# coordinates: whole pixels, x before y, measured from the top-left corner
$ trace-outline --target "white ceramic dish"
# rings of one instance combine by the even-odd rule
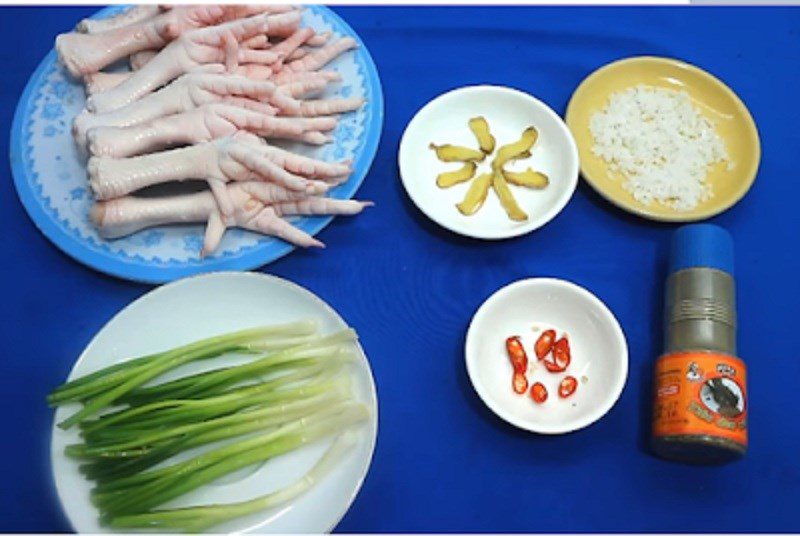
[[[437,97],[422,108],[409,123],[401,140],[398,159],[401,178],[408,195],[421,211],[438,224],[456,233],[481,239],[501,239],[522,235],[543,226],[557,215],[569,201],[576,187],[579,170],[578,151],[572,135],[560,117],[544,103],[530,95],[514,89],[496,86],[471,86],[454,90]],[[431,142],[439,144],[449,143],[477,148],[477,142],[468,127],[469,118],[484,115],[499,146],[518,140],[526,127],[533,126],[539,131],[539,138],[533,148],[531,158],[518,161],[507,168],[522,171],[529,166],[548,175],[551,184],[541,191],[512,186],[512,191],[520,206],[530,216],[526,222],[515,222],[508,218],[495,194],[491,190],[483,207],[473,216],[463,216],[454,205],[463,199],[470,181],[443,190],[436,185],[436,176],[441,172],[457,169],[459,165],[440,162],[429,148]],[[491,167],[491,155],[481,163],[476,176]]]
[[[87,347],[73,368],[70,378],[81,376],[129,357],[143,355],[216,334],[269,323],[281,323],[307,318],[318,319],[322,333],[332,332],[347,326],[336,312],[312,293],[288,281],[264,274],[225,272],[193,277],[157,288],[129,305],[104,326]],[[354,390],[357,397],[372,408],[372,418],[357,430],[358,438],[354,447],[326,477],[308,492],[287,505],[226,523],[211,530],[222,532],[318,533],[331,531],[346,512],[359,490],[370,464],[377,434],[377,401],[374,382],[366,356],[358,345],[360,357],[352,370]],[[221,481],[203,487],[173,502],[168,506],[187,506],[192,504],[239,501],[279,489],[298,479],[312,467],[332,441],[331,437],[269,461],[258,468],[241,471]],[[82,533],[99,533],[108,530],[98,524],[97,511],[89,501],[90,483],[78,473],[78,464],[63,454],[64,447],[78,440],[76,429],[64,431],[56,427],[54,422],[51,446],[52,467],[58,495],[64,510],[74,529]],[[74,406],[56,411],[55,422],[59,422],[75,411]],[[205,369],[209,366],[197,363],[193,372]]]
[[[580,286],[558,279],[535,278],[518,281],[499,290],[484,302],[474,316],[467,334],[465,353],[468,374],[477,393],[490,409],[506,421],[522,429],[545,434],[567,433],[587,426],[598,420],[610,410],[620,395],[626,381],[628,369],[628,354],[625,336],[615,317],[599,299]],[[512,389],[512,368],[505,349],[506,337],[520,335],[533,370],[527,374],[530,386],[538,380],[546,386],[549,396],[545,403],[537,406],[528,395],[516,395]],[[549,373],[537,360],[532,347],[543,329],[555,329],[559,337],[566,331],[570,344],[572,361],[565,373]],[[558,398],[559,381],[567,374],[579,379],[577,391],[568,399]]]

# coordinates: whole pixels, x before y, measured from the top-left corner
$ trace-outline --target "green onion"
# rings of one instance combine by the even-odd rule
[[[307,334],[315,329],[315,324],[307,322],[298,322],[290,324],[253,328],[202,340],[160,353],[130,361],[110,373],[97,373],[96,379],[86,382],[70,382],[55,390],[48,398],[48,402],[52,405],[78,400],[97,394],[99,395],[77,413],[59,425],[65,429],[98,412],[124,394],[163,373],[191,361],[215,357],[233,350],[242,345],[269,337]]]
[[[250,423],[258,423],[265,427],[303,416],[308,413],[309,408],[316,409],[321,405],[325,405],[346,398],[347,392],[326,391],[320,394],[303,399],[261,407],[220,417],[169,428],[145,432],[119,442],[108,442],[94,446],[80,445],[71,445],[66,448],[82,457],[101,457],[108,454],[156,444],[178,437],[206,433],[215,429]]]
[[[344,401],[347,394],[331,392],[306,399],[277,406],[239,413],[207,422],[212,424],[207,427],[200,423],[196,424],[197,428],[163,443],[143,455],[124,460],[114,459],[99,460],[81,466],[81,472],[98,482],[97,490],[111,490],[120,488],[119,478],[129,476],[149,468],[184,450],[231,438],[245,435],[265,429],[273,425],[278,425],[303,416],[328,405]]]
[[[173,400],[162,401],[121,411],[96,420],[91,427],[86,428],[87,434],[115,425],[115,430],[122,426],[133,426],[139,429],[181,424],[228,414],[264,403],[271,403],[300,398],[316,394],[332,387],[331,379],[333,372],[327,368],[315,367],[307,367],[274,379],[253,385],[242,387],[221,395],[203,399]],[[310,378],[312,382],[291,388],[281,389],[301,380]],[[338,364],[342,360],[331,360]]]
[[[351,345],[358,338],[350,328],[325,336],[316,335],[315,323],[306,321],[244,330],[198,341],[171,350],[125,361],[69,382],[55,389],[47,398],[52,406],[79,401],[84,407],[58,425],[65,429],[78,424],[82,442],[65,447],[65,455],[82,461],[79,471],[95,483],[90,499],[100,512],[100,521],[113,527],[154,528],[196,531],[285,502],[307,490],[328,471],[342,447],[331,448],[321,461],[301,480],[280,491],[239,503],[172,510],[152,510],[163,504],[240,469],[257,464],[324,437],[339,433],[370,415],[365,405],[354,401],[347,367],[358,357]],[[163,375],[193,361],[209,359],[233,353],[251,356],[244,364],[213,369],[158,383]],[[192,457],[176,463],[172,458],[188,454]]]
[[[140,404],[156,398],[194,398],[223,392],[226,388],[248,379],[292,364],[293,361],[310,359],[336,350],[343,343],[356,340],[355,332],[349,328],[328,336],[320,337],[299,346],[287,348],[277,353],[267,355],[249,363],[205,372],[182,378],[178,380],[139,390],[131,394],[135,403]]]
[[[246,501],[234,503],[191,507],[167,510],[157,510],[149,513],[125,515],[112,518],[110,526],[114,528],[160,529],[177,530],[190,533],[201,532],[211,527],[236,518],[254,514],[259,511],[284,504],[303,494],[326,476],[338,462],[353,446],[355,435],[346,433],[339,436],[314,466],[303,477],[281,490]]]
[[[316,414],[283,426],[272,432],[223,447],[153,472],[158,474],[156,478],[149,478],[148,473],[141,473],[148,476],[146,483],[128,489],[124,495],[93,493],[92,497],[94,504],[109,514],[140,512],[159,505],[195,489],[200,486],[240,469],[261,462],[338,431],[366,418],[369,413],[364,405],[350,402],[324,409]]]

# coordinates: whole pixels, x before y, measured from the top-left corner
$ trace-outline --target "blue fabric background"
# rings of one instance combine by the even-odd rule
[[[357,219],[336,221],[319,235],[329,246],[326,251],[296,252],[264,269],[300,284],[321,296],[359,330],[376,375],[380,404],[380,431],[374,462],[363,489],[338,530],[351,531],[800,531],[800,432],[797,390],[800,377],[798,221],[800,122],[797,103],[800,80],[800,10],[784,8],[335,8],[367,43],[379,68],[386,97],[386,127],[376,161],[358,196],[378,204]],[[416,110],[439,93],[466,84],[495,83],[528,90],[562,113],[573,89],[592,70],[610,61],[635,54],[669,55],[697,64],[725,80],[750,107],[762,135],[763,159],[758,180],[744,201],[713,221],[731,229],[736,243],[741,355],[750,362],[751,451],[744,461],[721,468],[688,467],[656,460],[645,449],[651,364],[661,345],[661,304],[667,245],[673,226],[639,220],[608,205],[582,183],[565,211],[543,229],[513,241],[487,243],[454,236],[427,221],[408,200],[397,177],[396,152],[402,131]],[[44,403],[45,392],[62,381],[85,344],[116,311],[151,288],[106,277],[72,262],[39,234],[16,199],[7,166],[3,166],[0,205],[4,233],[0,261],[0,405],[3,409],[0,448],[0,531],[68,531],[53,490],[48,453],[52,413]],[[582,432],[560,437],[539,437],[513,429],[488,413],[472,391],[463,366],[462,341],[473,311],[498,287],[529,276],[555,276],[576,282],[595,292],[617,314],[630,343],[630,377],[619,403],[603,420]],[[0,124],[0,146],[5,148],[13,111],[27,78],[59,34],[94,8],[1,9],[0,13]]]

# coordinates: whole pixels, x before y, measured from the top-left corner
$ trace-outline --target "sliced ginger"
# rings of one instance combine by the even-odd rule
[[[502,170],[496,170],[492,175],[492,186],[509,218],[515,221],[524,221],[528,219],[527,215],[518,204],[511,191],[503,175]]]
[[[496,171],[501,169],[507,163],[518,158],[526,153],[530,155],[530,151],[538,138],[538,131],[533,127],[528,127],[523,133],[520,139],[513,143],[502,146],[498,151],[496,156],[492,163],[492,169]]]
[[[470,161],[464,164],[460,169],[453,171],[441,173],[437,177],[437,185],[441,188],[447,188],[452,186],[469,180],[473,178],[477,168],[477,163]]]
[[[513,195],[504,176],[503,166],[510,161],[518,159],[529,154],[538,137],[538,131],[533,127],[529,127],[523,133],[519,141],[500,147],[496,156],[492,163],[493,175],[492,186],[509,218],[515,221],[524,221],[528,219],[527,214],[521,209]]]
[[[474,215],[483,205],[490,189],[494,190],[509,218],[515,221],[526,221],[529,217],[518,204],[508,184],[534,189],[544,189],[549,183],[549,177],[530,168],[520,172],[504,170],[504,166],[510,162],[531,157],[532,149],[538,138],[538,130],[533,127],[527,127],[518,141],[499,147],[491,164],[492,171],[479,175],[473,180],[462,201],[456,205],[459,211],[466,216]],[[479,116],[470,119],[468,125],[478,141],[480,150],[447,144],[441,145],[429,144],[430,148],[435,151],[439,160],[446,162],[465,162],[460,169],[442,173],[437,176],[437,185],[441,188],[445,188],[474,179],[478,164],[496,149],[496,140],[490,131],[488,123],[484,117]]]
[[[481,208],[487,197],[489,189],[492,183],[493,174],[489,173],[485,173],[477,177],[472,183],[465,196],[464,200],[456,205],[459,211],[463,214],[467,216],[474,214]]]
[[[494,151],[496,143],[495,137],[491,134],[488,123],[483,116],[478,116],[470,119],[468,124],[470,129],[475,136],[479,144],[481,151],[488,155]]]
[[[507,182],[514,185],[524,187],[535,189],[543,189],[549,185],[549,177],[543,173],[536,171],[529,167],[525,171],[518,172],[502,170],[502,174]]]
[[[438,159],[444,162],[456,162],[479,161],[483,161],[486,155],[482,151],[460,146],[448,144],[438,145],[431,143],[428,147],[435,151]]]

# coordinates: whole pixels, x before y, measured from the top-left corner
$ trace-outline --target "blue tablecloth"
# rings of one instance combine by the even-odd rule
[[[798,222],[800,122],[796,97],[800,86],[800,10],[725,8],[349,8],[335,8],[365,40],[379,68],[386,97],[386,128],[375,163],[358,195],[378,205],[357,218],[337,220],[320,235],[329,247],[325,251],[297,252],[264,269],[315,291],[359,330],[380,390],[380,431],[373,465],[361,492],[338,530],[347,531],[800,531],[800,426],[797,391],[800,375]],[[661,307],[667,245],[674,226],[643,221],[611,207],[582,183],[564,212],[544,228],[520,239],[491,243],[456,237],[426,220],[407,199],[397,175],[396,152],[403,128],[417,110],[437,94],[459,86],[480,83],[506,84],[533,93],[561,113],[580,79],[608,61],[636,54],[667,55],[693,62],[725,80],[750,107],[762,135],[763,159],[758,180],[743,202],[713,220],[731,230],[736,242],[740,354],[750,363],[751,451],[744,461],[718,468],[680,466],[653,458],[645,447],[651,364],[661,345]],[[0,204],[3,227],[0,288],[0,416],[0,531],[68,531],[55,496],[49,465],[49,437],[52,414],[43,401],[47,391],[63,380],[81,349],[116,311],[152,288],[105,277],[69,260],[36,231],[15,196],[8,168],[4,165]],[[554,276],[577,282],[597,294],[619,317],[630,346],[630,376],[620,401],[603,420],[582,432],[558,437],[541,437],[516,430],[489,413],[472,391],[463,362],[463,338],[472,313],[487,296],[510,281],[532,276]],[[0,146],[5,147],[13,110],[27,78],[59,34],[93,8],[0,9],[1,118]]]

